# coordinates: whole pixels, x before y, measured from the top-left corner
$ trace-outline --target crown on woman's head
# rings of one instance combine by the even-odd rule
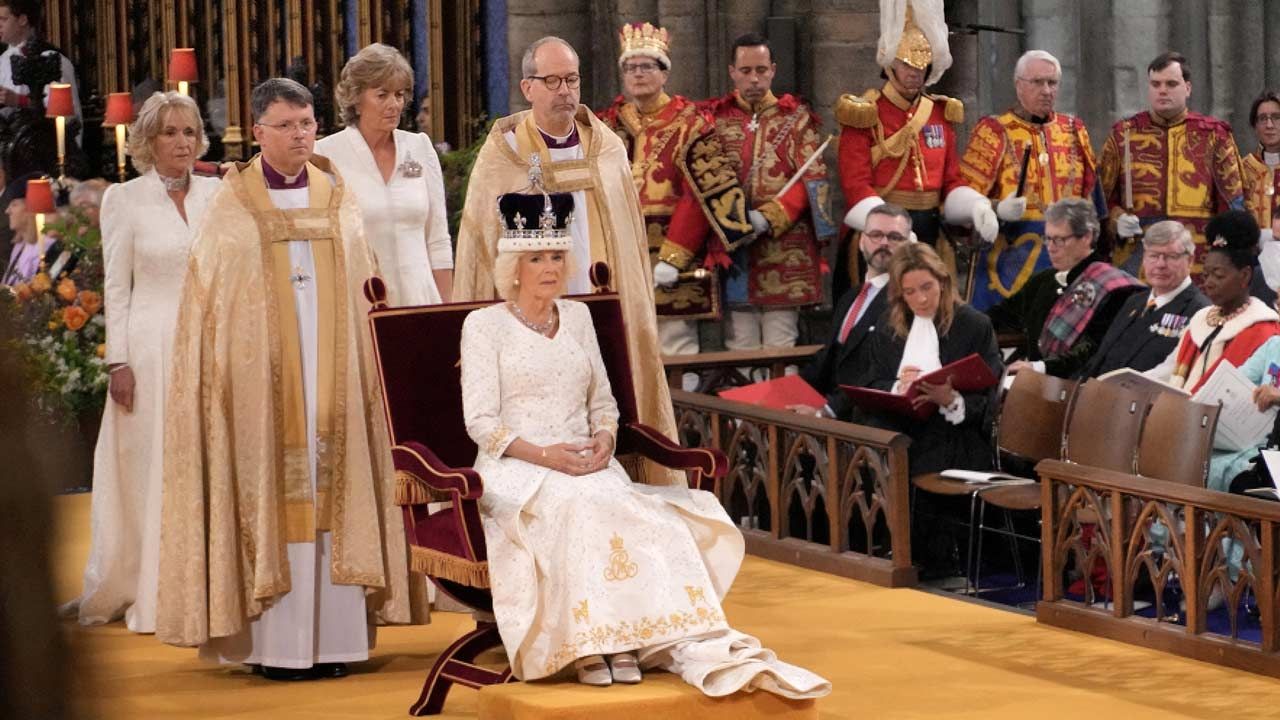
[[[498,252],[523,252],[549,250],[569,250],[572,242],[569,227],[573,219],[574,200],[570,193],[547,193],[543,192],[527,193],[513,192],[499,196],[497,203],[498,212],[503,225],[498,245]]]
[[[658,27],[648,22],[643,23],[630,23],[623,26],[620,31],[621,53],[619,59],[619,65],[632,57],[643,56],[660,60],[667,69],[672,66],[668,55],[670,47],[670,35],[665,28]]]

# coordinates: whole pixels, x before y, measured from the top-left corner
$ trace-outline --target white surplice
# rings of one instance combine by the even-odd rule
[[[319,531],[316,543],[289,543],[287,549],[292,589],[235,636],[215,638],[200,647],[200,657],[232,663],[242,663],[300,669],[319,663],[357,662],[367,660],[373,632],[367,621],[363,586],[333,584],[330,577],[331,532]],[[309,241],[289,241],[289,254],[299,335],[309,447],[311,481],[314,494],[316,478],[316,412],[318,355],[317,300],[314,260]],[[305,187],[285,190],[268,189],[268,193],[276,207],[283,209],[307,208],[309,204],[309,189]]]
[[[389,182],[384,180],[367,142],[355,126],[350,127],[320,140],[316,143],[316,153],[332,160],[360,207],[366,238],[375,256],[379,274],[387,285],[388,301],[391,306],[409,306],[437,304],[442,300],[432,272],[453,269],[452,247],[449,235],[442,172],[437,153],[426,134],[394,130],[395,166]]]
[[[95,450],[91,518],[91,549],[84,573],[84,590],[78,602],[79,621],[86,625],[110,622],[124,615],[128,629],[141,633],[154,633],[158,575],[165,396],[175,327],[191,241],[208,202],[221,183],[215,178],[193,176],[184,204],[185,222],[154,169],[126,183],[109,186],[103,197],[100,218],[104,264],[104,310],[106,325],[106,363],[127,363],[135,379],[133,412],[127,412],[108,397]]]
[[[480,448],[475,467],[486,485],[480,501],[497,623],[515,675],[526,680],[552,675],[582,656],[638,650],[642,666],[668,668],[709,695],[721,696],[743,689],[762,689],[792,697],[812,697],[829,693],[830,683],[808,671],[779,661],[754,638],[730,629],[720,605],[744,558],[744,541],[713,494],[680,486],[634,485],[615,459],[601,472],[574,477],[503,455],[515,438],[539,445],[586,441],[599,430],[615,431],[618,415],[587,306],[559,299],[560,327],[553,339],[534,332],[515,319],[505,303],[474,311],[464,323],[461,351],[464,413],[468,432]]]

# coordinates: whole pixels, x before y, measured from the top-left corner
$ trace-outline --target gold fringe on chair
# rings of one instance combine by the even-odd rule
[[[419,546],[411,546],[411,569],[426,575],[449,580],[473,587],[486,588],[491,587],[487,562],[475,562],[450,554]]]
[[[396,488],[395,501],[397,505],[418,505],[433,502],[450,502],[453,498],[453,493],[433,488],[419,478],[405,471],[397,470],[396,475]]]

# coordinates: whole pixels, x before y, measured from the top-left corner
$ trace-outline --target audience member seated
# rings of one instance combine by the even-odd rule
[[[1212,304],[1193,315],[1177,346],[1162,363],[1148,372],[1150,376],[1194,394],[1222,360],[1241,367],[1269,338],[1280,335],[1280,319],[1275,310],[1249,294],[1258,252],[1259,229],[1248,213],[1229,211],[1215,217],[1206,225],[1205,234],[1208,245],[1203,260],[1202,284],[1204,292]]]
[[[1270,479],[1265,477],[1265,483],[1250,483],[1241,476],[1258,478],[1257,474],[1246,473],[1258,458],[1261,448],[1275,445],[1278,436],[1274,429],[1270,435],[1256,446],[1238,451],[1215,451],[1210,461],[1208,484],[1211,489],[1228,490],[1239,493],[1250,487],[1272,485]],[[1255,386],[1253,398],[1259,412],[1265,412],[1273,407],[1280,407],[1280,335],[1266,340],[1239,369]]]
[[[1190,280],[1190,269],[1194,252],[1194,240],[1189,230],[1179,222],[1168,220],[1158,222],[1148,227],[1143,238],[1142,267],[1145,278],[1150,285],[1150,292],[1131,294],[1104,336],[1097,350],[1076,376],[1083,378],[1095,377],[1122,368],[1145,371],[1157,366],[1174,348],[1182,331],[1196,312],[1210,304],[1208,299]]]
[[[685,487],[633,484],[613,454],[619,416],[589,310],[583,304],[560,299],[567,282],[573,197],[566,192],[548,196],[509,194],[499,197],[504,226],[493,273],[495,286],[506,301],[470,313],[463,326],[461,345],[462,401],[467,432],[480,448],[474,468],[485,481],[480,503],[492,583],[493,611],[514,675],[524,681],[545,677],[573,665],[580,682],[593,685],[641,682],[641,668],[665,668],[712,697],[744,690],[764,690],[795,699],[827,695],[831,684],[806,670],[779,661],[755,639],[730,628],[720,604],[743,558],[743,538],[713,494]]]
[[[1088,362],[1129,296],[1142,290],[1142,286],[1129,274],[1103,261],[1096,252],[1100,227],[1095,206],[1085,199],[1069,198],[1054,203],[1045,210],[1044,244],[1053,267],[1033,275],[1020,290],[986,312],[998,330],[1021,332],[1024,338],[1018,357],[1023,359],[1010,365],[1011,374],[1029,366],[1040,372],[1069,378]]]
[[[37,236],[35,217],[27,211],[26,200],[27,180],[43,176],[39,173],[31,173],[22,176],[12,182],[5,194],[11,199],[5,211],[9,227],[13,232],[13,247],[3,273],[0,277],[0,284],[10,286],[30,281],[41,269],[45,254],[49,251],[49,244],[44,239]]]
[[[103,195],[110,183],[102,178],[76,182],[71,188],[68,195],[69,204],[71,208],[81,211],[92,227],[99,226],[99,212]],[[60,276],[71,273],[75,268],[80,258],[81,251],[79,247],[65,245],[61,238],[54,237],[45,253],[45,265],[50,278],[55,280]],[[60,208],[60,213],[65,212],[65,208]]]
[[[870,362],[866,349],[887,304],[884,288],[888,284],[890,259],[895,249],[913,239],[911,217],[906,210],[894,204],[882,204],[869,211],[858,243],[867,267],[866,277],[861,285],[850,289],[835,303],[831,333],[824,346],[801,372],[801,377],[827,398],[825,407],[819,409],[797,404],[790,409],[798,412],[846,420],[850,420],[852,405],[839,385],[861,385],[866,383]]]
[[[891,260],[887,316],[875,331],[871,344],[870,387],[903,394],[920,376],[976,353],[980,355],[998,378],[1004,370],[991,321],[981,313],[958,300],[950,274],[934,250],[925,244],[909,243],[895,250]],[[880,414],[858,413],[860,422],[908,434],[912,440],[909,450],[909,474],[916,475],[951,468],[983,470],[992,468],[992,453],[987,415],[995,390],[960,394],[948,383],[937,385],[920,382],[918,404],[933,401],[941,409],[922,422]]]

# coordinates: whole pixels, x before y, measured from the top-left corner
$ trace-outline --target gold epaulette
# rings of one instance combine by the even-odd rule
[[[931,94],[928,96],[937,103],[944,103],[944,117],[947,122],[955,124],[963,123],[964,119],[964,109],[963,102],[957,98],[953,98],[943,95]]]
[[[851,94],[843,94],[839,99],[835,108],[835,118],[839,124],[859,129],[871,128],[879,122],[878,113],[876,102],[880,95],[879,90],[871,89],[860,96]]]

